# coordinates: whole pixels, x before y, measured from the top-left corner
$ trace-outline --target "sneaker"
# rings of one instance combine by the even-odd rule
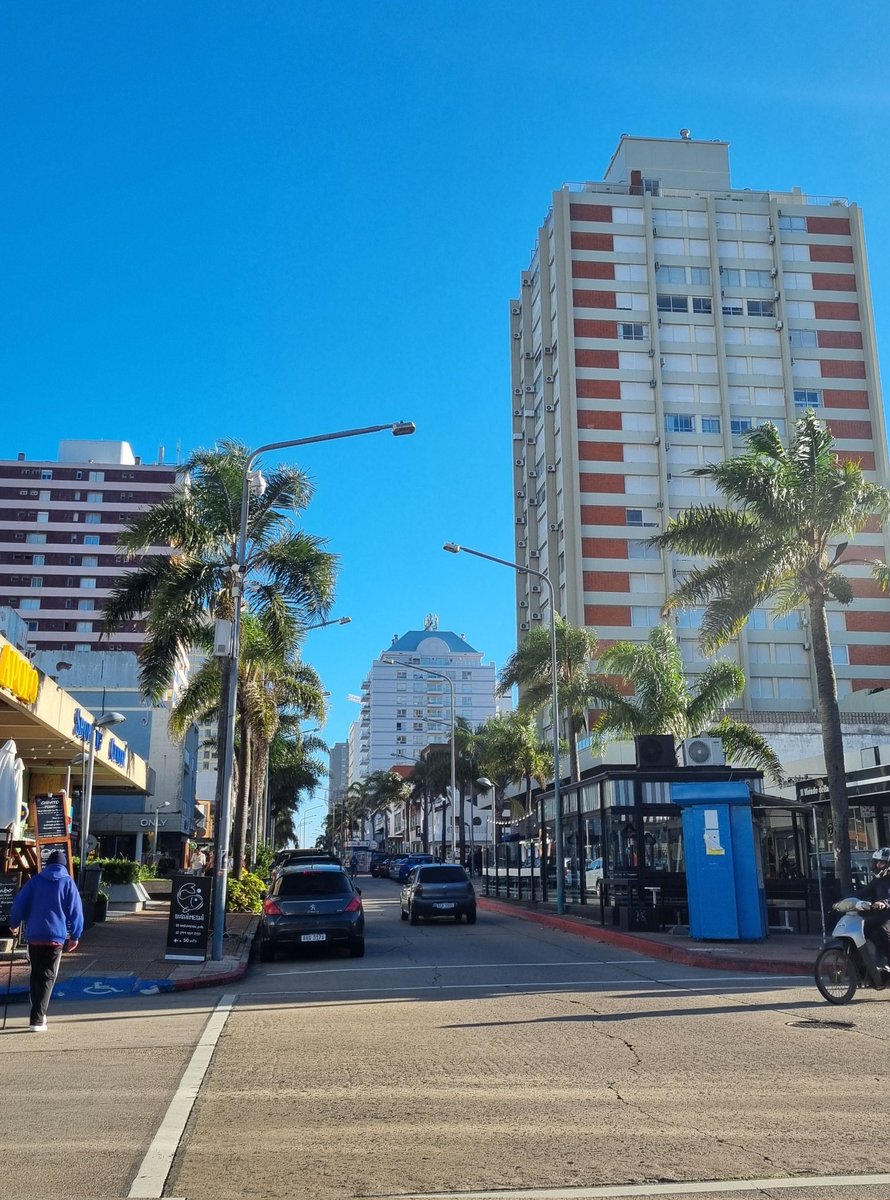
[[[41,1024],[31,1024],[28,1028],[31,1033],[47,1032],[47,1023],[45,1019]]]

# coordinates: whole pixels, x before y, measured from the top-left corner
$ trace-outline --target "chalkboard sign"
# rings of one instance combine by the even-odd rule
[[[60,840],[68,838],[67,815],[65,809],[65,798],[63,794],[40,795],[36,796],[34,800],[36,819],[37,836],[39,840]]]
[[[165,959],[177,961],[205,961],[210,926],[212,877],[176,874],[172,877],[172,885]]]
[[[50,841],[42,841],[38,842],[40,865],[40,869],[43,870],[50,855],[56,851],[61,851],[65,854],[66,860],[66,864],[69,874],[73,875],[73,865],[71,853],[70,842],[66,839],[64,840]]]
[[[0,873],[0,927],[8,929],[11,907],[19,886],[19,874],[14,872]]]

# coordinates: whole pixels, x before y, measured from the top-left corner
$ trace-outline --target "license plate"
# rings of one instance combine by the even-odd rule
[[[301,942],[322,942],[326,940],[326,933],[311,933],[307,934],[301,935]]]
[[[433,904],[433,908],[440,910],[453,910],[455,906],[454,903],[439,902]]]

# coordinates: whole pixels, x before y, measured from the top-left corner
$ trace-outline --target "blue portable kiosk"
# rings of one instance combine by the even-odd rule
[[[698,940],[763,940],[767,934],[765,894],[760,861],[754,838],[751,798],[748,786],[742,782],[702,782],[671,783],[671,800],[681,809],[691,938]]]

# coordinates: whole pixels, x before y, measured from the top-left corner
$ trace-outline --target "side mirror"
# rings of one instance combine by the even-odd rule
[[[358,895],[361,895],[362,893],[362,889],[358,887],[355,888],[355,889]]]

